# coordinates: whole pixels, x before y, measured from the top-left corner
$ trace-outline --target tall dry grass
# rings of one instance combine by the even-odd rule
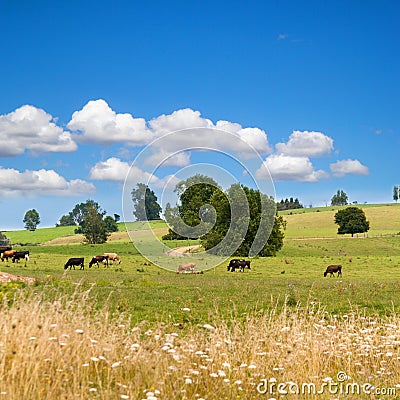
[[[287,398],[294,399],[317,398],[344,398],[348,399],[397,398],[385,396],[374,396],[367,393],[343,395],[328,392],[328,383],[339,384],[342,377],[337,375],[340,370],[349,376],[343,383],[374,384],[373,390],[391,387],[399,393],[400,373],[399,369],[400,319],[396,314],[386,318],[369,318],[359,313],[337,316],[329,315],[311,303],[306,310],[285,310],[278,313],[276,308],[262,314],[248,316],[246,320],[233,319],[229,321],[213,320],[203,326],[195,326],[188,332],[183,333],[178,327],[160,324],[150,327],[147,322],[132,327],[128,315],[112,317],[107,307],[97,311],[88,291],[71,297],[61,297],[55,302],[46,301],[40,294],[19,294],[11,304],[3,304],[0,308],[0,399],[14,400],[77,399],[226,399]],[[303,393],[282,395],[277,394],[277,383],[284,383],[294,392],[297,384],[300,392],[303,383],[314,383],[317,390],[325,383],[324,393],[308,396]]]

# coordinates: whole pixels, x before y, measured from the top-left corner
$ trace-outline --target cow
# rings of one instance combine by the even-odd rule
[[[188,262],[186,263],[182,263],[179,265],[177,270],[176,273],[194,273],[195,271],[196,264],[192,262]]]
[[[72,268],[73,267],[75,271],[75,266],[80,266],[80,270],[84,270],[84,258],[82,257],[80,258],[69,258],[69,259],[64,266],[64,270],[66,270],[69,266],[71,271]]]
[[[8,258],[12,258],[17,251],[15,250],[7,250],[5,251],[1,254],[1,258],[2,262],[3,262],[5,258],[8,262]]]
[[[6,251],[12,250],[12,247],[10,246],[0,246],[0,254]]]
[[[342,271],[341,273],[342,265],[329,265],[324,273],[324,277],[326,277],[328,273],[329,273],[331,277],[335,275],[333,274],[336,272],[338,273],[337,277],[342,276]]]
[[[121,262],[121,260],[117,253],[104,253],[103,255],[108,258],[109,261],[113,261],[114,263],[114,261],[118,264],[122,263]]]
[[[13,256],[12,261],[14,264],[16,260],[17,261],[19,262],[19,260],[25,258],[26,261],[29,261],[29,251],[17,251]]]
[[[237,269],[239,269],[243,273],[245,268],[251,269],[250,266],[250,260],[237,259],[233,259],[233,261],[232,259],[227,267],[227,271],[229,271],[233,272]]]
[[[96,255],[98,256],[93,256],[90,262],[89,263],[89,268],[91,268],[96,263],[99,268],[99,262],[101,262],[105,263],[105,266],[108,266],[108,256],[100,255]]]

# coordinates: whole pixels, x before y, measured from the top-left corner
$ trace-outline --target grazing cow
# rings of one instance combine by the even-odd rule
[[[19,262],[19,260],[25,258],[26,261],[29,261],[29,251],[17,251],[14,255],[12,259],[12,262],[15,263],[15,261]]]
[[[0,246],[0,254],[6,251],[12,250],[12,247],[10,246]]]
[[[93,267],[92,266],[92,265],[97,264],[98,268],[99,267],[99,263],[101,262],[105,263],[105,266],[108,266],[108,256],[98,255],[97,256],[93,256],[90,262],[89,263],[89,268]]]
[[[196,264],[192,262],[188,262],[186,263],[182,263],[179,265],[177,270],[176,273],[194,273],[195,271]]]
[[[69,266],[71,271],[72,268],[73,267],[75,271],[75,266],[80,266],[80,270],[84,270],[84,259],[83,257],[81,258],[70,258],[67,262],[64,267],[64,270],[66,270]]]
[[[329,272],[332,278],[332,275],[333,277],[335,272],[339,273],[338,274],[337,277],[342,276],[342,271],[341,273],[342,265],[329,265],[324,273],[324,277],[326,277]]]
[[[227,270],[233,272],[237,269],[239,269],[243,273],[245,268],[251,269],[250,266],[250,260],[246,260],[240,259],[242,260],[237,259],[232,259],[227,267]]]
[[[6,250],[8,251],[4,251],[1,255],[1,259],[3,262],[5,258],[8,262],[8,258],[12,258],[17,251],[15,250]]]
[[[121,262],[121,260],[117,253],[104,253],[103,255],[108,258],[109,261],[113,261],[114,263],[114,261],[118,264],[122,263]]]

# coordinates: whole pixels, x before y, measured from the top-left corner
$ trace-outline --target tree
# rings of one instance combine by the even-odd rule
[[[39,213],[34,209],[33,209],[26,211],[23,221],[25,225],[25,228],[30,231],[35,231],[37,227],[38,224],[40,224],[40,220]]]
[[[157,198],[154,191],[150,190],[148,186],[142,183],[138,183],[137,188],[132,190],[131,194],[135,209],[133,213],[137,221],[159,220],[160,218],[161,207],[157,202]]]
[[[339,225],[337,234],[345,234],[350,233],[352,236],[356,233],[363,233],[368,231],[370,226],[369,221],[367,221],[364,211],[360,208],[351,206],[339,211],[334,215],[335,224]]]
[[[56,227],[65,226],[72,226],[76,225],[76,224],[72,215],[70,213],[66,215],[63,215],[60,219],[58,224],[56,224]]]
[[[348,203],[348,197],[346,193],[342,190],[338,190],[336,194],[332,197],[331,202],[331,206],[340,206],[347,205]]]
[[[213,222],[215,215],[212,209],[206,206],[210,203],[211,198],[215,192],[222,192],[217,183],[211,178],[201,174],[196,175],[178,183],[173,191],[178,193],[180,204],[175,207],[171,207],[168,203],[165,212],[165,219],[171,227],[168,234],[163,236],[163,240],[197,238],[202,237],[207,230],[207,225]]]
[[[82,228],[82,232],[85,237],[85,241],[90,244],[99,244],[104,243],[107,241],[109,234],[107,231],[105,222],[103,219],[105,212],[106,211],[102,211],[100,207],[96,207],[93,203],[88,203],[85,215],[81,223]]]
[[[116,232],[118,231],[118,227],[117,223],[114,218],[113,218],[110,216],[106,216],[104,219],[105,227],[108,233],[109,232]]]
[[[116,223],[118,223],[120,219],[120,215],[115,213],[114,214],[114,219]]]
[[[10,239],[7,238],[6,235],[4,235],[1,231],[0,234],[0,246],[8,246],[10,243]]]
[[[286,224],[282,217],[276,215],[275,204],[273,199],[261,193],[257,190],[247,188],[238,184],[233,184],[226,193],[220,191],[216,191],[209,201],[216,211],[216,218],[214,226],[202,239],[202,243],[205,249],[220,255],[251,256],[258,254],[261,256],[274,256],[282,248],[284,235],[282,231],[286,228]],[[232,244],[241,243],[232,255]],[[265,243],[265,238],[269,233],[269,240]],[[225,240],[228,236],[229,240]]]
[[[399,188],[398,186],[394,186],[393,191],[393,200],[397,202],[399,199]]]

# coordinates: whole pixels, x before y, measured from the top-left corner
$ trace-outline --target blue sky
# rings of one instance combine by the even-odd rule
[[[28,209],[36,208],[41,216],[41,226],[52,226],[76,204],[90,198],[96,200],[110,215],[122,213],[123,182],[130,165],[145,147],[149,150],[149,162],[137,171],[137,181],[147,179],[156,162],[164,162],[149,183],[159,196],[174,183],[173,175],[195,163],[209,163],[223,169],[231,168],[213,151],[191,150],[191,146],[203,146],[234,155],[248,163],[257,163],[248,153],[254,147],[261,157],[254,169],[256,184],[268,178],[263,168],[268,167],[275,186],[276,198],[298,197],[304,205],[325,205],[339,188],[345,190],[351,201],[374,203],[391,202],[393,186],[400,183],[396,168],[399,151],[400,35],[398,29],[400,3],[396,1],[253,1],[239,2],[135,1],[97,2],[6,1],[0,1],[0,204],[2,212],[1,230],[23,228],[22,218]],[[151,141],[182,127],[189,130],[184,138],[172,135],[159,146]],[[229,170],[238,180],[247,183],[241,164]],[[229,130],[233,139],[225,139],[221,130]],[[175,158],[169,158],[174,151],[180,152]]]

